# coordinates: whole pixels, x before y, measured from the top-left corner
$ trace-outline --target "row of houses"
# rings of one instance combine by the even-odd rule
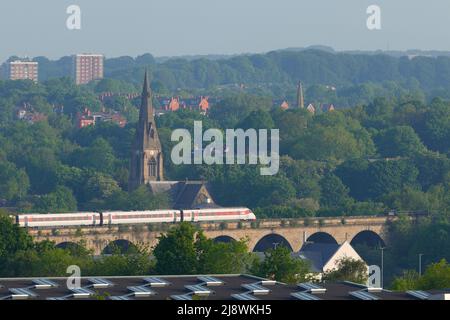
[[[31,124],[42,121],[46,120],[48,117],[44,114],[36,111],[31,104],[27,103],[23,103],[23,105],[16,109],[15,114],[15,119],[27,122]]]
[[[188,98],[182,98],[178,96],[160,96],[156,95],[157,105],[161,111],[176,111],[180,109],[198,110],[204,113],[208,112],[211,105],[216,104],[219,98],[211,98],[208,96],[204,96]],[[133,100],[140,97],[140,93],[122,93],[104,92],[98,96],[100,101],[104,103],[109,99],[116,97],[123,97],[129,100]]]
[[[306,106],[306,110],[313,114],[314,114],[320,110],[322,112],[331,112],[335,110],[337,108],[332,104],[315,104],[311,103]],[[285,110],[290,109],[290,105],[288,101],[286,100],[282,100],[280,101],[276,101],[274,105],[278,105],[281,109]]]
[[[181,99],[180,97],[163,98],[165,97],[159,99],[159,102],[162,109],[168,111],[176,111],[180,109],[198,110],[205,113],[209,111],[210,105],[210,98],[206,96],[202,96],[198,98]]]
[[[112,122],[117,124],[119,126],[124,128],[127,123],[127,119],[120,113],[116,111],[107,111],[103,110],[102,112],[92,112],[89,108],[84,108],[83,112],[78,112],[76,116],[76,126],[80,129],[88,126],[95,125],[100,122]]]

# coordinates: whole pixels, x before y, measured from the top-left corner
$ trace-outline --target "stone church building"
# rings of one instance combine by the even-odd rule
[[[158,193],[165,192],[170,195],[174,209],[190,209],[210,207],[217,207],[209,191],[208,185],[201,181],[164,181],[163,155],[161,144],[158,134],[154,116],[154,111],[152,101],[152,94],[148,78],[148,74],[146,71],[144,82],[138,123],[132,149],[130,164],[129,190],[132,191],[143,185],[147,185],[153,193]]]

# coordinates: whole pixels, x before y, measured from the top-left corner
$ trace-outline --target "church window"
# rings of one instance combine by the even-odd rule
[[[155,159],[153,157],[149,162],[149,175],[153,177],[156,177],[157,175],[157,163]]]

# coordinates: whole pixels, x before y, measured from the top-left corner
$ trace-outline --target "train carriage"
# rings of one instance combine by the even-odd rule
[[[24,214],[16,216],[16,222],[19,226],[24,227],[28,227],[32,228],[36,227],[58,227],[81,226],[92,226],[101,225],[101,214],[93,212],[82,212],[78,213],[52,214]]]
[[[132,224],[169,223],[178,223],[183,221],[190,222],[238,221],[252,221],[257,219],[251,210],[247,208],[217,208],[213,209],[181,210],[132,211],[110,211],[101,213],[91,212],[70,213],[60,214],[22,214],[16,216],[16,222],[20,227],[43,228],[79,226],[98,226],[109,225]]]
[[[103,224],[107,225],[128,224],[153,223],[176,222],[176,215],[179,215],[179,211],[173,210],[160,210],[156,211],[117,211],[103,212]]]
[[[183,211],[185,217],[184,221],[200,222],[213,221],[251,221],[256,220],[256,216],[254,214],[250,209],[246,208],[219,208],[217,209],[209,209],[191,210],[187,210]]]

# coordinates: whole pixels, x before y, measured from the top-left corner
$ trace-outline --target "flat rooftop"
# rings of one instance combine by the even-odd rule
[[[36,278],[0,279],[0,300],[71,300],[75,299],[94,300],[224,300],[365,300],[430,300],[439,296],[441,301],[450,295],[450,291],[435,291],[429,292],[417,291],[405,293],[378,289],[369,289],[364,286],[347,282],[342,282],[319,284],[306,283],[295,285],[288,285],[281,283],[247,275],[198,275],[194,276],[147,276],[125,277],[82,277],[80,288],[69,289],[67,285],[67,278]]]

